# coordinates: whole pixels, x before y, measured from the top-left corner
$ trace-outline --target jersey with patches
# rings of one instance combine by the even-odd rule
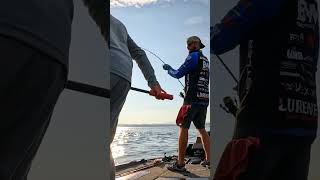
[[[213,46],[212,52],[218,54],[228,51],[240,44],[240,72],[239,95],[241,102],[241,106],[237,118],[236,136],[261,135],[283,135],[307,137],[311,139],[315,138],[317,130],[318,109],[317,105],[316,88],[316,70],[318,60],[319,42],[318,8],[316,0],[283,0],[276,3],[275,0],[264,1],[250,0],[242,0],[226,17],[223,22],[213,29],[214,36],[211,42]],[[232,33],[232,37],[225,37]],[[265,14],[266,10],[272,10]],[[228,38],[235,38],[231,40]]]
[[[184,104],[189,104],[203,106],[208,106],[209,102],[209,62],[207,58],[203,55],[201,51],[193,51],[195,52],[190,52],[190,53],[184,63],[178,70],[171,69],[167,72],[173,77],[176,78],[180,78],[184,76],[185,76],[185,95]]]

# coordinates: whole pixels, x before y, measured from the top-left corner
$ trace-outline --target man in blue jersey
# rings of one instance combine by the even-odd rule
[[[187,43],[187,49],[189,50],[189,54],[185,61],[178,70],[174,70],[170,65],[166,64],[162,67],[167,70],[169,75],[177,79],[185,77],[185,92],[184,103],[179,113],[177,120],[177,124],[180,128],[179,137],[179,154],[178,161],[168,167],[169,170],[176,171],[185,171],[185,164],[184,160],[188,141],[188,131],[190,127],[192,121],[200,133],[206,156],[205,160],[201,164],[204,166],[210,166],[210,147],[209,136],[205,128],[205,124],[206,118],[207,108],[209,104],[209,62],[207,58],[202,53],[201,49],[205,47],[202,43],[199,37],[193,36],[188,38]]]
[[[237,116],[236,130],[234,136],[234,140],[247,139],[252,136],[259,140],[259,149],[248,155],[249,163],[245,173],[240,174],[236,179],[265,180],[270,179],[295,180],[307,180],[310,157],[311,145],[316,137],[318,113],[316,90],[316,74],[318,58],[319,44],[318,6],[316,0],[241,0],[222,20],[211,29],[211,53],[219,55],[229,51],[240,45],[240,78],[238,92],[241,104]]]

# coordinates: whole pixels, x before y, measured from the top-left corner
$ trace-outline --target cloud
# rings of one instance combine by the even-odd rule
[[[204,22],[204,18],[201,16],[193,16],[195,17],[191,17],[185,20],[184,23],[186,25],[193,25],[202,24]]]
[[[196,3],[206,5],[206,6],[209,5],[209,0],[182,0],[184,1],[178,0],[111,0],[110,3],[111,8],[120,7],[133,7],[140,8],[144,6],[149,5],[158,4],[162,6],[165,6],[169,4],[181,2],[186,3]]]
[[[157,3],[160,0],[112,0],[110,1],[110,5],[113,9],[113,7],[129,7],[131,6],[139,8],[143,6]]]

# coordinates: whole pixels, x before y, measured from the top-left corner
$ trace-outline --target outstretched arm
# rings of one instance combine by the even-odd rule
[[[279,11],[284,1],[285,0],[240,0],[236,6],[228,12],[221,22],[210,28],[211,40],[210,44],[211,46],[211,53],[216,54],[222,54],[226,52],[235,48],[242,40],[247,38],[249,33],[258,23],[265,22],[269,20],[275,16]]]
[[[128,34],[128,38],[127,43],[131,56],[137,63],[144,76],[147,81],[150,88],[151,88],[159,84],[156,78],[154,70],[144,50],[141,49],[132,39]]]
[[[168,70],[168,74],[174,78],[180,79],[180,78],[184,76],[188,73],[196,68],[198,63],[199,54],[197,53],[191,53],[187,58],[184,63],[183,66],[182,64],[178,70],[173,69],[171,66],[168,66],[168,68],[165,68]]]

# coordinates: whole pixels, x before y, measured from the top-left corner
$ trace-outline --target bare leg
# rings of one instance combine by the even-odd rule
[[[188,129],[187,129],[180,127],[179,138],[179,148],[178,153],[179,151],[178,164],[180,165],[184,165],[185,162],[184,161],[186,151],[188,140]]]
[[[199,132],[201,136],[202,142],[205,152],[206,156],[206,160],[209,161],[210,161],[210,138],[206,130],[204,129],[198,129]]]

